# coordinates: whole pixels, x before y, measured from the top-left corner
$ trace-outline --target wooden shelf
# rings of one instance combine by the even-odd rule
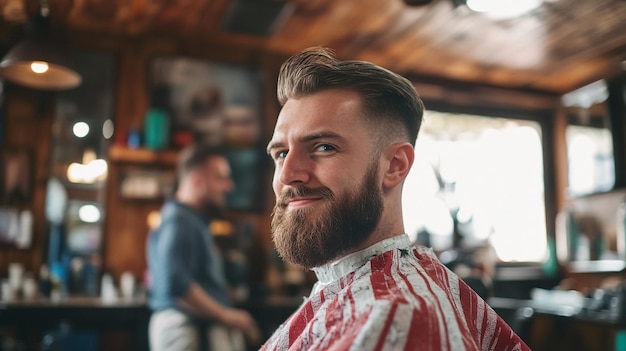
[[[144,164],[161,164],[174,166],[177,163],[178,151],[172,150],[157,151],[141,148],[133,149],[117,145],[113,145],[109,148],[108,155],[108,159],[112,162],[114,162]]]

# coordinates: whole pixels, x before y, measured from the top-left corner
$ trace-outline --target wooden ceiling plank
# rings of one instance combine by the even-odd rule
[[[279,30],[268,37],[229,33],[221,30],[220,26],[231,0],[64,0],[58,11],[63,18],[57,22],[71,33],[88,33],[101,36],[107,43],[116,38],[140,41],[148,37],[159,36],[174,42],[167,50],[184,49],[178,43],[198,43],[198,54],[204,54],[205,48],[233,48],[247,55],[252,52],[286,56],[313,45],[332,46],[341,58],[366,60],[405,74],[418,74],[481,84],[564,93],[607,74],[614,74],[626,56],[626,4],[623,0],[562,0],[545,3],[542,7],[516,19],[495,20],[470,12],[465,6],[454,8],[450,1],[435,1],[426,6],[410,7],[400,0],[283,0],[297,4],[295,10]]]
[[[272,35],[268,42],[267,48],[273,52],[285,55],[290,55],[304,48],[314,45],[319,45],[319,41],[311,37],[317,37],[316,33],[324,29],[327,24],[324,19],[332,15],[334,2],[333,0],[312,0],[315,6],[310,5],[306,6],[298,4],[291,17],[283,24],[282,28],[279,32]]]
[[[434,31],[441,26],[436,23],[437,18],[448,16],[450,9],[450,5],[438,2],[419,18],[417,18],[409,36],[393,42],[389,41],[388,54],[387,52],[388,60],[393,63],[393,67],[399,70],[404,70],[408,62],[418,62],[420,56],[426,56],[429,51],[433,50],[433,46],[427,41],[428,35],[423,34],[429,30]]]
[[[403,4],[400,2],[392,2],[390,6],[388,3],[378,1],[371,4],[369,8],[365,10],[363,14],[356,14],[356,16],[362,18],[358,27],[353,27],[343,32],[342,36],[329,43],[330,46],[337,48],[337,54],[341,57],[345,57],[355,59],[360,59],[358,56],[363,49],[372,45],[372,42],[378,40],[381,34],[387,32],[396,20],[402,16]],[[374,62],[379,61],[384,61],[380,52],[379,57],[370,61]]]
[[[388,18],[385,29],[377,32],[370,43],[365,49],[381,53],[380,50],[386,48],[389,43],[402,40],[407,37],[413,35],[415,23],[427,13],[427,6],[423,6],[415,8],[407,8],[406,6],[394,11]]]
[[[557,60],[563,59],[582,49],[592,47],[608,38],[616,36],[624,36],[626,32],[626,5],[618,3],[613,0],[599,0],[595,1],[581,1],[574,6],[565,7],[560,1],[546,5],[553,7],[549,17],[548,26],[551,26],[545,39],[547,46],[554,49],[550,53],[552,59]],[[597,18],[603,18],[599,22]]]
[[[193,33],[191,32],[187,33],[191,36],[192,35],[205,36],[203,35],[213,34],[219,31],[219,27],[228,8],[230,1],[224,0],[213,0],[208,2],[208,4],[204,10],[201,16],[198,16],[199,23],[196,23],[195,26],[200,32]]]

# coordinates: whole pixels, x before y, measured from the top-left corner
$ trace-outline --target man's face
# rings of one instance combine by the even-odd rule
[[[273,186],[277,199],[272,222],[273,237],[278,251],[285,259],[307,268],[318,266],[354,249],[364,242],[376,227],[382,212],[382,197],[378,161],[373,155],[373,146],[362,114],[360,98],[356,93],[344,90],[328,90],[298,99],[290,99],[284,106],[279,116],[272,140],[267,148],[275,163]]]
[[[201,168],[201,184],[198,191],[203,193],[202,202],[205,208],[209,209],[218,208],[223,208],[226,204],[226,195],[234,189],[234,184],[231,177],[230,167],[227,160],[223,157],[219,156],[215,156],[206,160],[204,167]]]

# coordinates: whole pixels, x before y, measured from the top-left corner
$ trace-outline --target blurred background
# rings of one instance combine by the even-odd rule
[[[619,0],[536,0],[520,1],[436,0],[0,0],[0,282],[0,350],[146,349],[148,275],[145,257],[146,236],[159,222],[158,211],[175,186],[175,162],[179,150],[198,138],[227,148],[237,191],[229,196],[227,214],[210,224],[227,263],[226,272],[236,303],[254,313],[267,337],[299,304],[316,279],[312,274],[282,262],[270,239],[270,215],[274,200],[270,185],[272,166],[264,153],[280,109],[275,97],[277,70],[287,57],[305,48],[319,45],[332,48],[340,59],[368,60],[410,78],[426,105],[425,121],[416,145],[416,161],[405,186],[403,206],[407,234],[415,244],[432,247],[442,261],[479,292],[534,350],[626,350],[624,283],[626,263],[626,143],[626,2]]]

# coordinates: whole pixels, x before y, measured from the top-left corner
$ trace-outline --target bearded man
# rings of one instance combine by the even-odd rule
[[[275,164],[273,189],[277,198],[272,220],[272,233],[276,248],[284,259],[315,272],[318,278],[309,297],[263,346],[264,350],[527,350],[527,346],[497,314],[465,283],[442,265],[429,249],[412,246],[405,232],[401,208],[402,186],[414,160],[414,146],[423,116],[423,104],[411,83],[399,75],[367,62],[336,60],[329,49],[311,48],[293,56],[282,65],[278,80],[278,98],[282,106],[273,135],[267,149]]]

